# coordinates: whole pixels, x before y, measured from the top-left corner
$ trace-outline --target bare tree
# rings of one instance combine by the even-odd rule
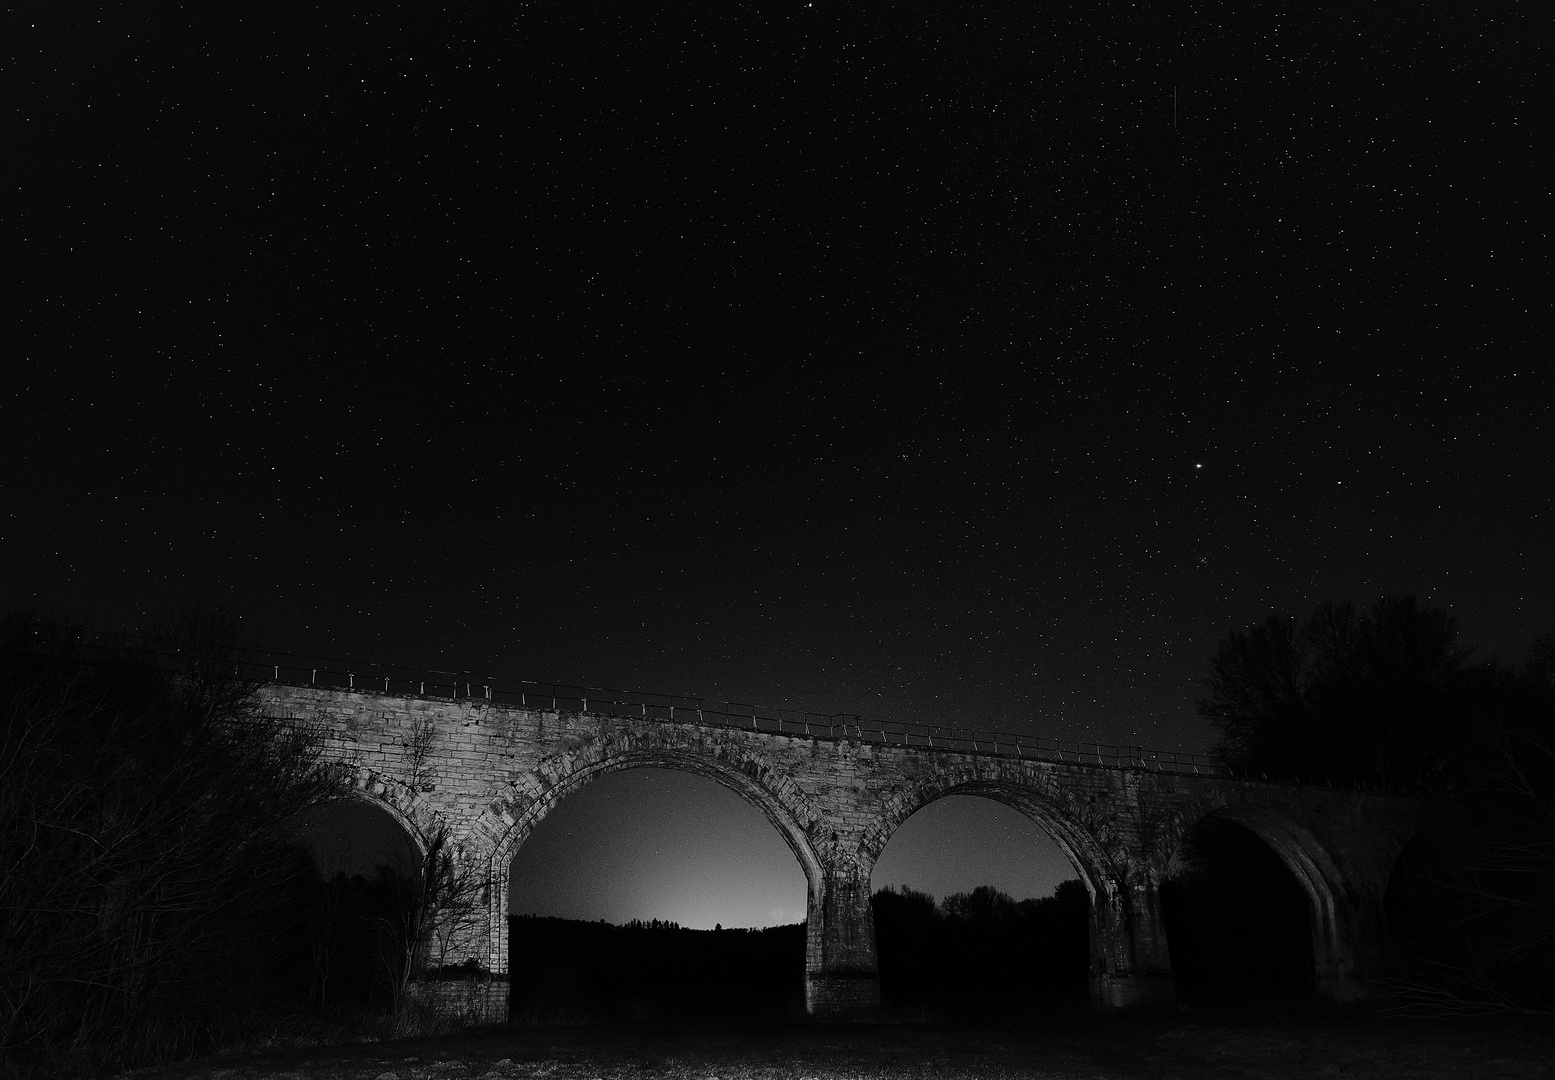
[[[1423,929],[1408,946],[1404,971],[1394,983],[1399,1011],[1462,1014],[1511,1011],[1555,1013],[1555,661],[1555,633],[1537,638],[1520,672],[1497,664],[1485,672],[1472,716],[1474,738],[1462,768],[1466,777],[1453,825],[1422,853],[1408,854],[1401,864],[1413,920]]]
[[[331,963],[339,945],[339,916],[342,896],[345,890],[346,880],[343,874],[337,874],[332,877],[321,878],[311,924],[310,957],[312,964],[312,983],[309,996],[319,1007],[328,1005],[328,985]]]
[[[437,739],[435,724],[431,716],[421,712],[414,712],[411,717],[410,727],[405,741],[406,755],[410,769],[409,781],[411,789],[416,792],[422,791],[427,775],[427,765],[431,758]]]
[[[266,951],[267,913],[275,909],[298,862],[286,824],[298,808],[324,800],[339,791],[339,779],[319,764],[315,739],[303,730],[262,716],[253,685],[235,676],[230,622],[185,620],[167,628],[156,656],[92,651],[73,632],[22,617],[0,622],[0,921],[0,1046],[8,1056],[42,1048],[84,1044],[128,1064],[188,1042],[192,1018],[234,992],[230,974],[236,964],[259,963]]]
[[[406,872],[384,867],[396,900],[392,914],[379,922],[385,945],[382,955],[393,991],[395,1012],[402,1010],[410,982],[415,976],[442,968],[454,943],[471,931],[484,911],[490,882],[477,865],[462,857],[446,826],[439,826],[428,839],[418,865]]]

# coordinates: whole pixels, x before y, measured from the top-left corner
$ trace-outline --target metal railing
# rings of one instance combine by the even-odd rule
[[[1227,775],[1219,761],[1204,755],[998,732],[966,727],[872,720],[857,714],[827,714],[724,701],[710,701],[697,696],[614,690],[501,678],[472,672],[427,671],[422,672],[293,656],[248,673],[273,683],[456,700],[474,700],[523,708],[709,724],[764,733],[895,746],[957,751],[1081,765],[1203,775]]]
[[[872,720],[857,714],[826,714],[723,701],[709,701],[697,696],[595,688],[498,677],[467,671],[426,670],[287,653],[242,650],[217,653],[222,663],[234,663],[237,674],[259,682],[460,701],[467,700],[555,712],[584,713],[708,724],[772,734],[934,750],[947,750],[1086,766],[1185,774],[1225,776],[1229,771],[1217,759],[1197,754],[1006,733],[967,727]],[[143,636],[80,632],[69,634],[69,644],[87,649],[157,654],[195,660],[201,655],[200,647]]]

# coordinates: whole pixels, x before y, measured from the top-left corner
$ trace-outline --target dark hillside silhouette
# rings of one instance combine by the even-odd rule
[[[803,1014],[805,926],[793,924],[761,929],[691,930],[669,922],[635,920],[626,926],[537,916],[518,916],[510,919],[511,1013],[515,1020],[638,1019],[653,1017],[790,1019]]]
[[[985,1016],[1020,1011],[1039,1001],[1085,1000],[1089,959],[1089,895],[1080,881],[1063,881],[1050,897],[1017,901],[989,885],[948,896],[937,906],[930,895],[907,888],[877,890],[873,903],[883,999],[889,1008],[923,1008],[947,1016]]]

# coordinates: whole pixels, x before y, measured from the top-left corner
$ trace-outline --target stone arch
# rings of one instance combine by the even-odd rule
[[[1227,820],[1242,826],[1262,840],[1287,868],[1306,895],[1311,926],[1314,987],[1319,994],[1343,1001],[1359,996],[1355,986],[1355,939],[1358,931],[1355,893],[1348,879],[1324,844],[1303,826],[1277,810],[1245,802],[1224,803],[1194,817],[1178,835],[1176,848],[1197,823],[1213,818]]]
[[[1024,773],[1007,775],[1005,770],[967,764],[940,770],[887,799],[880,817],[866,829],[860,844],[860,860],[871,868],[897,829],[916,811],[939,799],[954,795],[970,795],[988,798],[1011,807],[1039,825],[1063,851],[1094,898],[1112,892],[1114,876],[1113,860],[1094,833],[1069,806],[1070,799],[1060,787]]]
[[[490,853],[494,865],[509,863],[537,824],[572,790],[605,773],[635,768],[659,768],[687,772],[713,780],[755,805],[778,830],[808,875],[813,878],[820,865],[808,827],[819,819],[796,786],[762,774],[767,770],[753,759],[739,763],[748,767],[734,768],[728,761],[682,750],[630,748],[581,759],[554,781],[544,783],[535,797],[498,799],[482,816],[477,830],[494,837]],[[521,785],[513,783],[510,788],[516,791]]]
[[[425,857],[429,838],[445,825],[441,816],[426,801],[422,795],[391,776],[383,775],[365,766],[350,770],[349,785],[345,798],[366,803],[386,812],[410,837],[419,855]]]
[[[814,834],[822,819],[798,785],[752,750],[734,744],[715,747],[677,745],[672,738],[654,738],[655,732],[631,732],[620,736],[589,740],[543,762],[538,770],[510,779],[482,813],[472,830],[472,837],[483,837],[489,851],[491,971],[506,971],[508,870],[514,857],[533,830],[566,795],[601,775],[636,768],[659,768],[691,773],[711,780],[732,791],[760,810],[795,854],[813,895],[823,875],[819,837]]]
[[[1138,929],[1152,923],[1154,912],[1139,909],[1149,901],[1136,895],[1138,884],[1130,879],[1131,858],[1113,823],[1096,817],[1099,803],[1086,804],[1064,785],[1064,777],[1053,769],[993,759],[946,766],[889,798],[879,819],[866,830],[861,846],[861,861],[871,866],[898,827],[918,809],[943,797],[961,794],[990,798],[1011,807],[1040,826],[1067,856],[1090,896],[1091,993],[1107,1005],[1117,1004],[1126,997],[1143,996],[1132,975],[1153,966],[1150,934],[1141,935]]]

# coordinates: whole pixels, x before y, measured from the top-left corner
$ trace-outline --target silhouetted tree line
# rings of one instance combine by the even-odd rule
[[[682,929],[678,923],[670,920],[660,920],[656,918],[649,920],[633,919],[623,925],[625,929],[634,930],[643,930],[647,929],[656,930],[677,930]],[[716,928],[722,930],[721,923]]]
[[[789,1018],[803,1014],[805,929],[802,923],[759,929],[693,930],[668,921],[634,921],[624,926],[540,916],[517,916],[509,919],[512,1016],[518,1020],[631,1019],[672,1016],[699,1017]]]
[[[155,656],[88,649],[73,632],[33,618],[12,615],[0,624],[0,1048],[12,1067],[40,1067],[69,1053],[77,1062],[130,1065],[201,1049],[228,1038],[257,1010],[269,1008],[289,993],[277,948],[297,926],[300,898],[294,886],[305,864],[288,825],[296,811],[338,794],[337,779],[319,766],[315,745],[305,733],[259,715],[253,685],[234,676],[231,622],[185,618],[168,624]]]
[[[886,888],[873,893],[873,907],[883,1000],[891,1007],[922,1006],[946,1015],[985,1015],[1004,1010],[1018,1010],[1040,999],[1084,998],[1089,966],[1089,894],[1080,880],[1062,882],[1050,897],[1017,901],[989,885],[949,896],[937,904],[931,895],[908,888]]]
[[[1389,919],[1405,963],[1395,985],[1406,1007],[1459,1011],[1518,1009],[1555,1010],[1555,632],[1537,637],[1520,664],[1476,656],[1458,641],[1458,626],[1451,614],[1405,597],[1384,597],[1362,611],[1349,603],[1323,603],[1305,623],[1280,615],[1227,635],[1215,650],[1199,711],[1221,734],[1217,752],[1230,767],[1245,774],[1370,788],[1437,799],[1450,823],[1415,839],[1399,862],[1387,892]]]

